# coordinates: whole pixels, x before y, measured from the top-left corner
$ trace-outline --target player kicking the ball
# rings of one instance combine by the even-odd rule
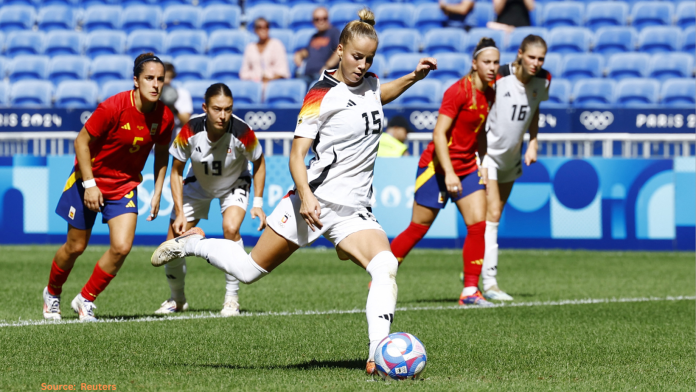
[[[216,198],[220,201],[224,237],[235,242],[243,249],[243,242],[239,230],[247,209],[251,178],[248,168],[249,160],[254,164],[253,177],[255,195],[251,212],[252,218],[260,217],[259,231],[265,227],[265,215],[262,209],[265,178],[265,162],[261,147],[253,132],[245,122],[232,114],[233,98],[230,90],[223,82],[210,85],[205,94],[205,102],[202,107],[205,113],[191,119],[182,129],[175,139],[169,150],[174,159],[172,168],[171,187],[174,203],[168,235],[169,240],[196,226],[201,219],[207,219],[211,201]],[[188,306],[184,292],[186,269],[186,262],[184,257],[171,261],[164,267],[172,296],[160,306],[155,314],[167,314],[187,310]],[[239,282],[234,276],[226,274],[226,293],[221,314],[225,317],[239,315],[239,302],[238,298]],[[182,176],[185,165],[190,158],[191,165],[184,180]]]
[[[340,259],[351,260],[366,270],[372,276],[372,284],[367,298],[366,311],[370,344],[367,367],[367,373],[375,373],[374,352],[379,342],[388,335],[394,314],[397,296],[396,276],[398,263],[391,251],[386,234],[371,212],[372,183],[383,118],[382,105],[392,101],[437,66],[434,58],[421,59],[415,72],[381,86],[375,74],[368,73],[378,46],[378,39],[374,26],[374,16],[370,10],[359,10],[360,20],[348,23],[341,34],[337,51],[341,61],[337,70],[325,71],[320,79],[307,94],[298,118],[289,164],[295,187],[281,201],[268,218],[269,230],[264,231],[250,255],[231,240],[206,239],[201,229],[195,228],[180,237],[163,243],[152,256],[152,265],[159,266],[179,257],[194,255],[205,259],[214,266],[235,276],[244,283],[253,283],[275,269],[299,248],[309,245],[322,235],[334,244]],[[310,147],[315,156],[307,167],[303,162]]]

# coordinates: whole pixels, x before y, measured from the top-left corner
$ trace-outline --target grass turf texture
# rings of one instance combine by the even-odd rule
[[[429,359],[424,380],[415,382],[375,382],[363,373],[367,350],[367,325],[364,313],[320,315],[269,316],[138,322],[0,327],[0,390],[41,390],[41,384],[72,384],[79,390],[82,384],[115,384],[118,390],[210,390],[233,389],[262,390],[532,390],[694,390],[695,313],[694,300],[670,301],[497,308],[493,309],[397,311],[392,331],[407,331],[417,336],[425,343]],[[598,298],[693,296],[695,288],[694,253],[638,253],[562,251],[503,251],[500,257],[500,285],[520,302]],[[240,288],[242,310],[251,312],[364,309],[369,275],[351,263],[339,261],[332,250],[302,250],[262,281]],[[0,321],[41,320],[41,292],[46,283],[55,246],[18,247],[0,247]],[[151,267],[148,260],[153,248],[136,247],[111,285],[97,300],[97,316],[104,319],[148,317],[170,295],[163,270]],[[461,251],[416,250],[406,260],[398,273],[399,307],[431,307],[455,305],[461,288],[457,273],[461,267]],[[187,296],[193,314],[219,313],[224,297],[224,275],[200,259],[188,259]],[[82,255],[64,288],[62,306],[64,320],[76,318],[68,304],[85,283],[104,247],[91,247]]]

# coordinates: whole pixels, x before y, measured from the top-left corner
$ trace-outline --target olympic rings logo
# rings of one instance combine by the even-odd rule
[[[433,112],[427,111],[413,111],[410,116],[410,120],[413,125],[419,130],[427,129],[428,130],[433,130],[437,121],[438,113],[437,111]]]
[[[601,112],[597,111],[591,112],[585,111],[580,114],[580,121],[583,126],[588,130],[603,130],[613,123],[614,117],[612,113],[608,111]]]
[[[249,124],[251,128],[256,129],[267,130],[274,124],[276,120],[276,116],[274,112],[270,111],[266,112],[260,111],[256,112],[250,111],[244,115],[244,121]]]

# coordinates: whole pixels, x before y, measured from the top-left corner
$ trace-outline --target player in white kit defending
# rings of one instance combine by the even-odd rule
[[[521,153],[524,134],[529,129],[530,138],[524,158],[527,167],[537,160],[538,143],[537,138],[539,118],[538,108],[541,101],[548,100],[548,93],[552,75],[542,68],[547,50],[547,45],[541,37],[529,34],[522,42],[515,62],[501,66],[495,83],[496,99],[490,110],[486,126],[488,149],[482,163],[481,175],[487,179],[487,211],[485,237],[485,245],[486,249],[481,273],[485,298],[495,300],[512,300],[513,298],[498,288],[496,276],[498,260],[498,226],[503,208],[511,192],[515,180],[522,175]]]
[[[422,58],[413,73],[381,86],[375,74],[368,73],[378,46],[378,39],[374,26],[374,15],[367,8],[359,11],[360,20],[348,23],[341,33],[337,53],[341,59],[338,69],[325,71],[319,81],[308,91],[298,118],[289,164],[295,186],[276,207],[268,219],[269,230],[265,230],[250,255],[232,241],[205,238],[201,230],[195,228],[176,239],[163,243],[152,256],[152,264],[158,266],[178,257],[193,255],[204,258],[212,265],[234,275],[245,283],[252,283],[269,273],[299,248],[310,244],[322,235],[334,243],[339,259],[351,260],[368,271],[373,279],[366,306],[370,346],[366,371],[374,375],[374,353],[378,343],[389,334],[394,315],[397,296],[396,276],[398,263],[391,251],[387,235],[370,211],[374,168],[383,122],[382,105],[392,101],[436,67],[436,59]],[[311,147],[315,156],[307,168],[303,160]]]
[[[259,231],[265,227],[265,215],[262,209],[265,178],[265,162],[261,147],[252,129],[243,121],[232,114],[233,98],[230,90],[223,82],[210,85],[205,94],[204,113],[191,119],[179,132],[169,150],[174,159],[171,176],[171,187],[174,203],[168,235],[170,240],[197,225],[200,219],[207,219],[211,201],[218,197],[223,217],[223,233],[225,238],[234,241],[243,248],[243,243],[239,231],[247,209],[251,178],[248,167],[249,161],[253,162],[254,198],[251,216],[260,218]],[[172,261],[166,265],[165,270],[172,296],[160,306],[155,314],[167,314],[187,310],[188,306],[184,292],[186,269],[186,262],[183,257]],[[225,317],[239,315],[239,281],[234,276],[226,274],[226,293],[221,314]],[[182,176],[185,165],[190,158],[191,164],[184,180]]]

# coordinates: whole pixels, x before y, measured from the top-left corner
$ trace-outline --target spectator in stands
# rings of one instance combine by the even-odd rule
[[[176,76],[176,70],[173,64],[166,62],[164,63],[165,73],[164,87],[163,85],[161,100],[166,104],[175,116],[175,132],[177,133],[180,128],[188,122],[193,112],[193,102],[190,94],[185,88],[172,86],[171,82]]]
[[[474,0],[462,0],[458,3],[452,4],[447,3],[445,0],[440,0],[439,5],[444,14],[448,17],[449,21],[458,22],[463,22],[465,17],[473,10],[474,6]]]
[[[408,134],[411,130],[410,125],[407,119],[401,116],[395,116],[390,120],[388,122],[388,126],[385,132],[380,137],[378,153],[377,157],[400,157],[404,155],[409,155],[407,147],[405,143]]]
[[[274,38],[270,38],[269,33],[270,23],[265,19],[261,17],[254,20],[254,30],[259,39],[257,43],[250,43],[246,48],[244,53],[242,67],[240,71],[240,78],[244,80],[250,80],[260,82],[266,82],[277,79],[290,77],[286,48],[280,40]]]
[[[498,16],[496,22],[488,22],[487,27],[493,29],[502,30],[508,32],[512,31],[516,27],[531,26],[530,12],[535,9],[535,0],[493,0],[494,11]]]
[[[336,51],[339,41],[340,31],[329,23],[329,15],[328,10],[324,7],[317,7],[313,13],[313,23],[317,31],[311,38],[307,47],[297,50],[294,55],[294,61],[297,67],[301,67],[303,60],[305,63],[304,75],[300,77],[305,80],[308,85],[319,78],[324,69],[333,69],[338,65],[339,59]]]

